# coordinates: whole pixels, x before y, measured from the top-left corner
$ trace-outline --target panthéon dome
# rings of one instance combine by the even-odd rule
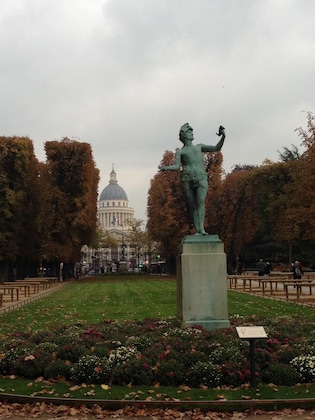
[[[119,185],[118,186],[118,182],[116,178],[116,173],[113,168],[110,174],[110,179],[109,183],[103,190],[100,195],[100,201],[113,200],[124,200],[128,201],[128,198],[126,193],[124,189]]]

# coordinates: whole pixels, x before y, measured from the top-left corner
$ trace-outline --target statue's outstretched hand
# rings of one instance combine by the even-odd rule
[[[225,137],[225,128],[221,125],[220,124],[219,131],[220,132],[216,133],[219,137],[220,136],[224,135]]]

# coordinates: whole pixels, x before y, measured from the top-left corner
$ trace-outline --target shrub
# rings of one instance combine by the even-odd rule
[[[45,351],[37,350],[21,356],[17,362],[16,367],[16,375],[22,376],[33,379],[44,375],[44,371],[46,367],[52,360],[52,353]]]
[[[239,345],[246,342],[240,343],[240,339],[237,343],[232,340],[229,344],[225,345],[218,345],[213,349],[209,355],[209,360],[214,364],[221,365],[228,361],[233,362],[238,365],[242,363],[244,356],[238,346]]]
[[[71,376],[71,380],[76,383],[97,384],[105,383],[109,383],[111,376],[111,367],[107,359],[101,358],[94,355],[86,355],[81,357],[79,361],[73,365],[70,372]]]
[[[229,385],[235,387],[237,387],[249,381],[250,377],[249,363],[244,358],[243,362],[239,362],[227,361],[220,366],[221,382],[222,385]]]
[[[138,350],[134,347],[129,347],[121,346],[111,351],[108,358],[109,365],[113,366],[114,365],[120,364],[127,361],[132,358],[137,357],[139,354]]]
[[[57,357],[61,359],[62,360],[67,360],[73,363],[78,362],[78,361],[83,355],[87,353],[87,350],[83,345],[75,343],[67,344],[66,344],[59,346],[57,353]]]
[[[49,342],[44,342],[37,345],[37,349],[48,352],[53,353],[57,351],[58,347],[55,343]]]
[[[153,383],[159,383],[164,386],[178,386],[184,383],[185,373],[185,367],[174,358],[168,358],[158,361],[153,368]]]
[[[44,378],[48,380],[51,379],[58,379],[63,378],[66,380],[70,380],[71,376],[71,365],[65,361],[61,360],[55,360],[48,364],[48,365],[44,370]]]
[[[0,363],[0,374],[5,375],[14,374],[14,370],[21,353],[21,352],[22,351],[17,348],[14,348],[10,349],[6,352],[1,354]]]
[[[129,384],[136,385],[152,385],[153,375],[152,370],[149,364],[140,359],[133,359],[118,365],[113,368],[112,373],[112,378],[111,380],[112,384],[121,385],[125,385]]]
[[[296,371],[300,376],[302,382],[306,382],[307,383],[315,381],[315,356],[313,355],[304,355],[306,356],[301,355],[301,356],[296,357],[290,362],[293,367],[294,367]]]
[[[199,387],[200,385],[204,385],[210,388],[216,387],[220,384],[221,380],[220,367],[210,362],[196,362],[188,372],[186,376],[185,381],[189,386],[194,387]]]
[[[262,380],[267,383],[271,383],[276,384],[282,386],[292,386],[296,384],[299,380],[299,375],[293,366],[285,364],[271,364],[267,370],[263,372],[262,376]]]

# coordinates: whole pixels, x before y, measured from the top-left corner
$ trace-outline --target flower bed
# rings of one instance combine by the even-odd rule
[[[47,379],[68,380],[74,383],[126,385],[161,385],[178,386],[184,384],[194,387],[204,386],[211,387],[222,385],[240,386],[250,380],[249,342],[238,338],[235,327],[242,325],[264,325],[269,339],[256,341],[256,374],[258,381],[291,386],[299,382],[315,382],[315,333],[314,322],[288,317],[273,319],[259,319],[255,317],[245,319],[235,316],[231,321],[231,328],[208,331],[198,326],[182,329],[174,319],[163,320],[147,319],[140,322],[127,321],[120,323],[108,320],[89,327],[80,324],[69,327],[56,327],[53,331],[27,332],[14,332],[0,348],[0,375],[16,375],[31,379],[41,376]]]

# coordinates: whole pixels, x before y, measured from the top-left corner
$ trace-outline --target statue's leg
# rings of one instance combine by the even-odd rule
[[[205,211],[205,200],[207,193],[207,182],[200,182],[199,188],[198,188],[196,196],[197,206],[197,213],[199,228],[199,233],[203,234],[207,234],[206,233],[204,229]]]
[[[200,224],[197,205],[198,206],[196,194],[196,191],[192,188],[190,187],[189,182],[183,184],[186,197],[188,207],[189,217],[194,226],[195,229],[197,233],[201,233],[200,228]]]

